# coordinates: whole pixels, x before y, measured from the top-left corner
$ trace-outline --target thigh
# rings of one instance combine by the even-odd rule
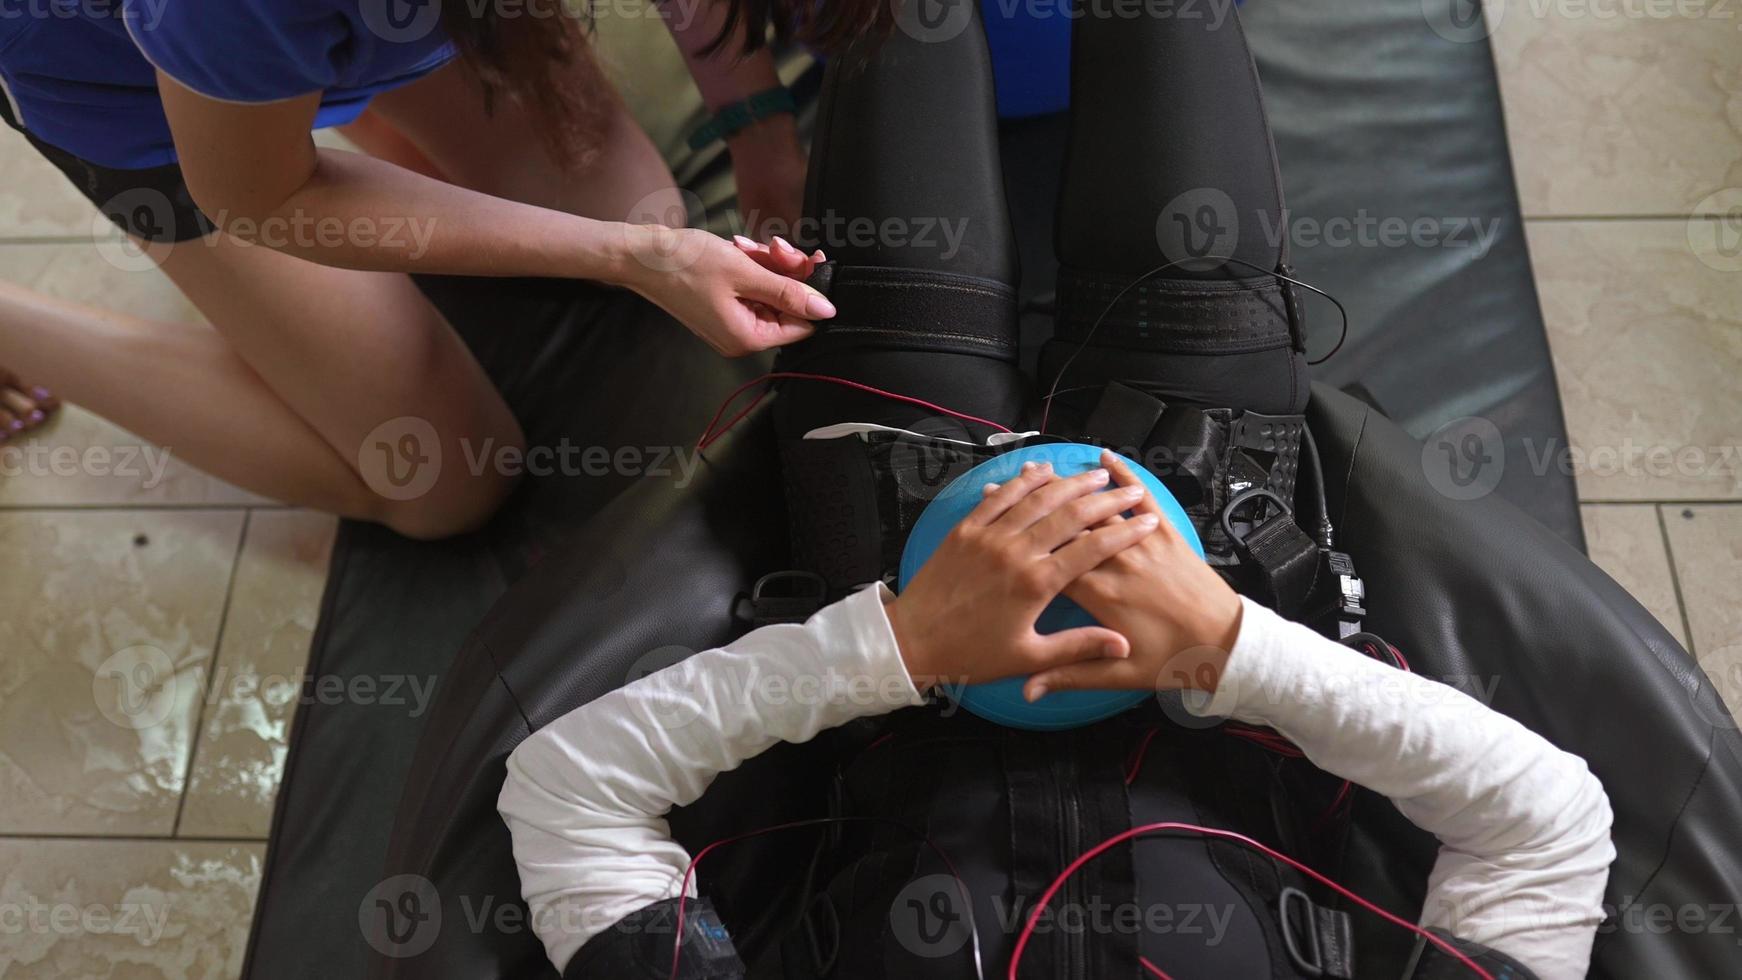
[[[585,51],[565,71],[566,83],[578,106],[568,159],[557,159],[545,134],[547,126],[533,111],[508,98],[497,98],[488,106],[482,88],[466,67],[457,61],[415,82],[374,98],[371,112],[398,131],[454,183],[492,195],[605,220],[633,220],[638,214],[661,215],[680,202],[670,170],[645,133],[641,130],[589,53]]]
[[[161,266],[263,382],[372,485],[398,504],[406,501],[393,486],[376,486],[388,461],[375,454],[414,444],[418,456],[440,460],[414,494],[433,508],[464,510],[500,493],[507,481],[499,474],[477,472],[471,461],[488,458],[493,448],[521,444],[523,437],[507,405],[457,334],[404,274],[344,270],[321,266],[219,233],[176,246],[161,260]]]

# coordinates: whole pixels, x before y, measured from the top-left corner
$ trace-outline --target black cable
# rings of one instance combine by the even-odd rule
[[[1310,427],[1303,424],[1303,455],[1309,458],[1312,464],[1315,501],[1318,508],[1320,543],[1325,550],[1334,550],[1334,529],[1329,514],[1323,466]]]

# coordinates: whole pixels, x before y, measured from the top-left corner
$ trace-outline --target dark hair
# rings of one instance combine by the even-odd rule
[[[613,105],[608,82],[592,56],[588,34],[590,0],[526,0],[508,17],[493,3],[470,0],[439,0],[443,27],[462,60],[483,86],[487,111],[504,95],[525,105],[537,119],[551,152],[565,162],[594,153]],[[798,40],[827,55],[839,55],[861,38],[886,34],[894,23],[894,5],[902,0],[725,0],[727,11],[721,31],[705,51],[716,53],[739,28],[745,29],[744,54],[766,46],[770,27],[779,41]]]
[[[727,14],[720,33],[706,50],[711,53],[720,49],[741,24],[747,27],[743,52],[748,53],[765,47],[771,26],[775,38],[782,42],[797,40],[825,55],[839,56],[863,38],[881,39],[894,27],[896,6],[905,0],[727,0]]]

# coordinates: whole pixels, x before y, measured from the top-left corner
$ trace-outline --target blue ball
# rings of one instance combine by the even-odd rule
[[[1029,461],[1051,463],[1057,475],[1072,476],[1098,467],[1102,448],[1073,442],[1026,446],[983,462],[949,484],[922,512],[905,546],[899,567],[898,588],[904,589],[953,528],[981,502],[984,484],[1005,482],[1018,475],[1022,465]],[[1153,695],[1145,691],[1070,691],[1050,693],[1031,704],[1022,697],[1023,677],[960,688],[959,704],[976,715],[1010,727],[1032,730],[1062,730],[1084,726],[1130,709]],[[1124,460],[1136,472],[1165,515],[1201,558],[1205,554],[1199,537],[1177,499],[1147,469],[1128,459]],[[1096,624],[1096,620],[1073,601],[1060,595],[1041,613],[1035,628],[1042,634]]]

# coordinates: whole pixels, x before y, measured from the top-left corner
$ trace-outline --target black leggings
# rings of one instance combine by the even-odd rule
[[[1017,429],[1036,423],[1038,400],[1057,379],[1061,391],[1087,391],[1113,379],[1138,384],[1169,401],[1286,414],[1302,410],[1307,394],[1297,318],[1291,321],[1270,272],[1287,267],[1278,172],[1255,69],[1233,11],[1226,17],[1079,17],[1074,26],[1070,138],[1055,229],[1060,267],[1058,330],[1041,355],[1040,392],[1016,367],[1018,262],[1003,191],[990,63],[978,17],[951,39],[922,41],[898,30],[876,47],[838,59],[826,70],[799,244],[824,248],[837,270],[829,291],[840,312],[815,337],[781,351],[776,370],[829,375],[892,391]],[[989,428],[834,384],[806,380],[783,382],[774,413],[783,438],[795,438],[818,426],[851,420],[983,437]],[[1260,328],[1169,326],[1169,317],[1223,301],[1224,294],[1244,304],[1234,321],[1264,321]],[[1130,289],[1087,347],[1081,339],[1120,288],[1169,261],[1181,263]],[[1047,428],[1068,433],[1082,415],[1081,405],[1061,396]]]

